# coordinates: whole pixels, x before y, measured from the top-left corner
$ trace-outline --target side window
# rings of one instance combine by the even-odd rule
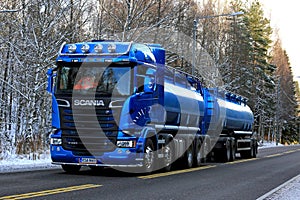
[[[142,93],[140,92],[150,93],[156,90],[156,84],[155,86],[156,80],[156,70],[151,68],[149,68],[142,66],[138,66],[138,73],[136,74],[137,78],[136,93]]]
[[[68,89],[69,75],[70,75],[69,71],[70,73],[70,68],[66,67],[64,67],[61,69],[61,73],[59,83],[59,89],[66,90],[64,89]]]
[[[153,92],[154,92],[156,88],[155,81],[156,83],[155,77],[156,73],[155,73],[156,71],[154,69],[150,68],[146,71],[146,73],[144,81],[144,90],[146,93]]]

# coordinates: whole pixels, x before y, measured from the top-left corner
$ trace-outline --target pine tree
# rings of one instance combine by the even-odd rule
[[[273,46],[272,51],[272,59],[270,60],[273,65],[277,66],[276,75],[277,78],[276,83],[277,90],[276,103],[277,107],[275,115],[276,115],[276,120],[275,124],[278,128],[278,132],[282,135],[282,143],[291,143],[297,141],[298,133],[296,124],[297,118],[297,102],[295,94],[295,83],[293,82],[293,78],[288,56],[286,52],[282,47],[281,40],[277,39]]]
[[[249,38],[251,43],[250,56],[251,61],[250,61],[249,65],[252,69],[253,78],[251,83],[252,87],[251,92],[252,95],[251,100],[252,107],[254,111],[256,128],[254,129],[264,138],[264,122],[274,114],[275,107],[274,106],[274,96],[275,86],[273,76],[274,70],[275,72],[275,67],[268,62],[269,57],[268,52],[272,42],[270,38],[272,33],[272,30],[270,26],[270,21],[264,17],[264,13],[261,5],[258,0],[256,0],[251,3],[249,7],[245,9],[244,22],[249,32]]]

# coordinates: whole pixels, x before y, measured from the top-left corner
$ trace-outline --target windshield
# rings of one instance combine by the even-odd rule
[[[88,66],[82,66],[75,64],[70,65],[62,66],[58,67],[57,84],[57,93],[65,93],[80,92],[89,91],[99,93],[103,93],[109,95],[115,94],[124,95],[130,95],[130,83],[131,71],[129,66],[117,65],[102,66],[91,64]]]

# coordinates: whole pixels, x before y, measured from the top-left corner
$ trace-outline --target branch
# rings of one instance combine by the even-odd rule
[[[0,81],[6,84],[13,89],[27,100],[30,100],[29,97],[25,96],[27,95],[23,93],[12,85],[0,77]]]
[[[18,12],[22,10],[22,8],[18,9],[10,10],[0,10],[0,13],[11,13]]]

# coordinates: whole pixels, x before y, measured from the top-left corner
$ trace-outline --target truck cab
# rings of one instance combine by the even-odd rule
[[[52,123],[53,131],[50,137],[51,141],[51,157],[54,164],[59,164],[67,171],[76,171],[81,165],[94,166],[139,167],[150,161],[144,161],[144,153],[147,148],[154,151],[157,140],[152,140],[150,147],[145,147],[147,138],[152,137],[155,131],[148,124],[158,123],[165,118],[163,109],[164,99],[163,92],[164,82],[162,65],[164,64],[164,50],[158,45],[153,46],[141,44],[106,41],[93,41],[88,43],[63,44],[56,60],[56,68],[48,70],[48,90],[52,95]]]

